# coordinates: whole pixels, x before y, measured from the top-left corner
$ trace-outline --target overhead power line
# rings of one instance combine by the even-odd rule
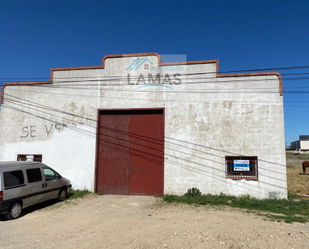
[[[32,113],[10,105],[4,104],[5,107],[34,117],[43,120],[59,125],[63,125],[63,123],[58,121],[47,118],[37,114]],[[96,131],[90,131],[79,128],[65,125],[64,128],[83,135],[89,136],[95,139],[96,135]],[[212,166],[208,166],[183,158],[176,156],[172,154],[165,153],[165,155],[182,160],[205,167],[214,169],[218,169]],[[204,151],[194,148],[189,147],[189,148],[185,146],[186,149],[199,151],[208,155],[214,156],[218,156],[217,154],[206,151]],[[113,149],[118,149],[125,146],[115,143],[109,142],[105,140],[101,142],[110,144],[112,146],[117,146]],[[194,155],[191,153],[187,153],[182,150],[178,150],[174,148],[164,147],[167,149],[173,151],[178,151],[179,153],[183,153],[189,155]],[[165,143],[170,144],[177,146],[184,147],[183,145],[175,143],[165,139]],[[206,147],[211,150],[220,151],[224,151],[202,145],[194,144],[193,145],[201,147]],[[203,160],[212,161],[215,163],[222,163],[213,160],[209,158],[204,158],[200,156],[196,156]],[[166,139],[170,139],[184,143],[184,144],[188,144],[188,142],[176,139],[165,137]],[[135,136],[134,134],[128,133],[127,135],[131,136]],[[99,135],[109,136],[104,134],[103,134],[100,131]],[[281,172],[277,172],[270,170],[271,171],[279,174],[283,174]],[[71,113],[72,116],[77,116],[79,115]],[[56,118],[59,118],[59,116],[52,115]],[[230,154],[236,154],[232,152],[227,152]],[[269,163],[278,164],[279,163],[268,162]],[[264,160],[259,159],[259,160],[267,162]],[[105,128],[100,126],[104,130]],[[119,132],[117,129],[115,132]],[[79,116],[82,118],[84,117]],[[92,127],[95,128],[97,127]],[[142,139],[144,138],[139,138]],[[131,147],[126,147],[129,148]],[[139,150],[134,150],[137,151]]]
[[[279,67],[263,68],[253,69],[237,70],[223,71],[217,72],[220,74],[236,73],[253,72],[267,71],[280,70],[294,70],[305,69],[309,69],[309,65],[300,65],[302,66],[297,66]],[[29,80],[35,80],[33,79],[40,80],[45,79],[49,79],[51,78],[43,77],[0,77],[0,79],[6,79],[4,80],[14,79],[18,80],[22,79]],[[185,75],[203,74],[207,74],[211,73],[212,74],[216,72],[206,72],[204,73],[197,73],[187,74]],[[108,76],[99,76],[102,77],[120,77],[117,75],[110,75]],[[184,65],[171,65],[174,66],[186,66]],[[165,66],[164,65],[160,67],[170,67],[168,65],[166,66]],[[77,78],[88,78],[86,77],[74,77]],[[128,72],[134,72],[136,71],[132,71],[128,70]],[[296,75],[294,74],[285,74],[288,75]],[[299,73],[302,74],[309,74],[307,73]],[[64,77],[61,78],[64,79]]]
[[[142,74],[142,78],[140,75],[136,75],[112,77],[105,78],[100,76],[96,77],[92,77],[79,79],[79,77],[69,77],[65,79],[63,78],[54,78],[51,83],[58,84],[62,84],[77,83],[75,84],[90,82],[101,82],[102,84],[106,81],[105,85],[115,86],[120,85],[125,85],[123,84],[118,84],[123,82],[126,83],[129,81],[132,82],[136,81],[137,82],[145,81],[150,82],[155,82],[158,80],[163,81],[174,80],[176,79],[170,78],[175,74],[168,74],[169,78],[165,78],[167,74],[161,73],[163,74],[156,74],[150,75],[146,74]],[[274,75],[259,75],[253,76],[255,75],[231,76],[225,76],[223,75],[219,77],[215,76],[207,77],[193,77],[187,78],[185,74],[180,74],[175,76],[177,76],[177,80],[181,80],[181,82],[186,84],[207,83],[214,83],[218,82],[222,83],[241,82],[247,82],[249,77],[256,77],[260,76],[267,77],[276,76]],[[309,79],[309,77],[295,77],[285,78],[281,78],[286,81],[287,80],[305,80]],[[277,78],[273,79],[250,79],[250,81],[276,81],[279,79]],[[1,83],[28,83],[23,81],[17,82],[12,80],[10,81],[4,81]],[[160,79],[157,78],[158,75],[160,75]],[[215,80],[213,82],[207,80]],[[115,82],[117,83],[110,83]]]

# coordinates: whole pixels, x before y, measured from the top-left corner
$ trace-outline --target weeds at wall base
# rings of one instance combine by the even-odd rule
[[[83,198],[85,196],[89,194],[91,194],[91,192],[90,191],[86,189],[82,190],[78,190],[72,189],[70,193],[69,192],[67,200],[71,200],[79,198]]]
[[[248,196],[234,197],[236,196],[230,196],[223,194],[218,195],[214,195],[206,194],[208,195],[203,195],[192,197],[169,195],[164,195],[162,198],[164,202],[171,203],[180,203],[200,205],[222,206],[226,206],[243,209],[261,216],[265,217],[270,220],[283,221],[288,223],[295,222],[305,223],[309,221],[309,200],[290,200],[264,199],[262,200]]]

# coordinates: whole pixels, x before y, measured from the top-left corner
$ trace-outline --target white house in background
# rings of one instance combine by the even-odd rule
[[[309,150],[309,135],[300,135],[299,138],[299,140],[292,142],[291,143],[290,149],[294,150],[307,151]]]
[[[165,193],[182,195],[189,187],[198,187],[202,193],[240,195],[249,195],[259,198],[287,198],[286,166],[283,110],[282,81],[280,74],[270,72],[260,73],[219,74],[219,60],[166,63],[162,63],[160,55],[156,53],[108,55],[103,58],[102,65],[85,67],[51,69],[51,80],[44,82],[26,82],[8,83],[3,86],[1,92],[0,135],[0,161],[26,160],[32,158],[51,166],[71,180],[74,188],[85,189],[107,194],[130,194],[153,195]]]

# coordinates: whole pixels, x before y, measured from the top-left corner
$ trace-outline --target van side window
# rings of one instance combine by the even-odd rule
[[[46,181],[55,180],[56,178],[55,172],[52,170],[48,168],[43,168],[43,170],[45,177]]]
[[[5,172],[3,173],[4,181],[4,186],[5,188],[18,186],[24,184],[24,178],[22,170],[18,170],[18,171]]]
[[[42,181],[42,177],[40,168],[36,168],[34,169],[27,169],[26,171],[29,184],[30,183],[35,182]]]

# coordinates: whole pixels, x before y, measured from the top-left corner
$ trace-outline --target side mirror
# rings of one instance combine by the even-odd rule
[[[57,172],[56,177],[58,180],[62,178]]]

